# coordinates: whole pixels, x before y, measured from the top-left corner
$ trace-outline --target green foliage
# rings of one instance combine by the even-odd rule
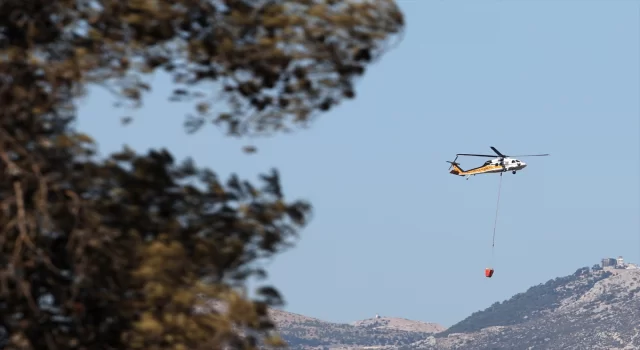
[[[264,187],[256,188],[233,175],[225,185],[211,171],[196,169],[190,161],[178,167],[167,151],[151,151],[146,156],[124,151],[101,163],[87,161],[67,164],[71,169],[57,168],[66,177],[60,181],[47,181],[35,174],[25,174],[6,182],[5,194],[14,194],[5,200],[1,226],[5,228],[2,254],[7,258],[9,266],[3,275],[3,325],[10,329],[15,341],[29,342],[33,348],[47,348],[47,342],[66,344],[71,348],[92,345],[122,348],[124,340],[130,348],[196,348],[215,338],[220,343],[240,343],[231,328],[246,326],[259,330],[269,325],[264,305],[280,303],[279,294],[269,287],[263,290],[264,300],[254,306],[246,302],[232,289],[250,276],[266,274],[255,263],[284,249],[309,216],[310,206],[303,202],[286,202],[282,196],[277,172],[263,176]],[[222,317],[215,314],[192,315],[199,295],[228,302],[231,310]],[[50,299],[46,306],[37,303],[45,298]],[[94,339],[98,333],[103,339]]]
[[[389,48],[390,35],[398,33],[403,29],[403,17],[393,0],[280,0],[276,1],[216,0],[135,0],[123,2],[119,0],[80,1],[76,0],[33,0],[29,1],[3,1],[0,5],[0,27],[12,39],[0,44],[0,49],[13,55],[5,64],[20,65],[24,73],[40,70],[44,73],[28,77],[35,83],[65,87],[60,93],[77,95],[83,91],[77,83],[94,82],[107,88],[122,99],[120,103],[130,102],[137,107],[151,87],[146,74],[161,70],[171,75],[177,85],[171,99],[193,102],[197,113],[188,117],[186,123],[189,131],[195,131],[207,121],[221,124],[231,136],[287,130],[294,125],[307,125],[317,112],[326,111],[344,99],[355,97],[354,80],[365,72],[367,66]]]
[[[508,300],[495,303],[485,310],[475,312],[465,319],[442,332],[437,334],[436,337],[443,337],[453,333],[462,333],[478,331],[484,328],[494,326],[508,326],[523,323],[544,315],[545,311],[551,310],[558,306],[563,299],[585,292],[592,288],[595,283],[610,276],[612,272],[595,272],[590,274],[588,266],[579,269],[572,275],[556,278],[530,288],[525,293],[518,293]]]
[[[101,161],[94,160],[97,150],[91,137],[74,130],[77,100],[91,84],[105,87],[122,101],[140,106],[151,87],[147,80],[153,72],[165,71],[174,78],[177,88],[172,99],[192,102],[199,114],[186,120],[191,132],[207,120],[223,125],[229,135],[276,132],[307,123],[315,113],[325,111],[345,98],[353,98],[355,79],[384,51],[391,35],[402,30],[403,17],[392,0],[353,1],[133,0],[38,0],[26,1],[10,0],[0,2],[0,324],[7,336],[2,345],[9,349],[220,349],[224,347],[254,349],[262,345],[283,345],[266,314],[267,306],[283,303],[276,288],[264,286],[257,300],[248,300],[243,290],[247,277],[265,277],[261,262],[289,247],[311,214],[311,204],[285,199],[277,171],[263,176],[258,186],[234,176],[224,183],[210,170],[197,168],[190,160],[178,165],[167,150],[154,150],[142,155],[126,149]],[[194,313],[201,296],[220,302],[224,307],[212,313]]]

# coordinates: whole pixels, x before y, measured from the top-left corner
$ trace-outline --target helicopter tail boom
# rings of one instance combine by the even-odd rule
[[[451,174],[463,176],[463,174],[465,171],[461,168],[459,167],[458,163],[454,162],[449,162],[448,160],[448,163],[452,164],[452,168],[450,171]]]

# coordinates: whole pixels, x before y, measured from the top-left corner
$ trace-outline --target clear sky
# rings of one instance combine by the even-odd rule
[[[407,32],[401,44],[370,69],[358,86],[356,99],[323,116],[309,129],[290,135],[252,141],[261,151],[247,156],[239,148],[248,142],[225,138],[213,125],[190,137],[181,127],[190,106],[168,102],[169,81],[159,75],[154,81],[154,93],[129,127],[119,125],[119,117],[129,113],[111,108],[113,98],[98,89],[82,102],[79,127],[98,139],[102,152],[113,152],[126,143],[142,152],[151,147],[167,147],[181,158],[189,156],[225,176],[232,172],[251,179],[275,166],[280,169],[287,196],[311,200],[316,214],[295,248],[275,259],[269,266],[271,281],[285,294],[286,310],[331,321],[349,322],[378,314],[440,323],[448,327],[468,315],[550,279],[570,274],[580,267],[596,264],[604,257],[621,255],[633,262],[640,262],[639,202],[640,120],[640,5],[633,1],[400,1],[407,19]],[[499,176],[477,176],[468,180],[448,174],[448,161],[457,153],[491,153],[490,145],[507,154],[551,153],[549,157],[524,158],[529,165],[521,174],[504,174],[496,243],[493,279],[484,278],[484,270],[491,261],[491,240]],[[484,163],[485,158],[458,158],[465,169]]]

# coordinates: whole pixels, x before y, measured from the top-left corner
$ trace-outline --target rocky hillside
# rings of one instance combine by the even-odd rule
[[[438,333],[443,331],[446,329],[437,323],[428,323],[401,318],[389,317],[380,317],[378,318],[373,318],[354,322],[353,325],[360,328],[397,330],[402,331],[425,333]]]
[[[398,350],[421,349],[427,350],[552,349],[590,349],[625,350],[640,349],[640,269],[617,269],[607,268],[593,271],[585,266],[569,276],[554,279],[534,287],[503,302],[499,302],[484,310],[477,312],[446,330],[442,326],[394,318],[382,318],[359,321],[350,325],[331,323],[278,311],[282,314],[277,318],[281,333],[293,349],[332,348],[376,348],[382,350]]]
[[[574,275],[549,281],[545,284],[537,286],[502,303],[498,303],[483,311],[474,314],[440,334],[415,343],[397,347],[386,347],[386,349],[462,350],[517,349],[584,349],[629,350],[640,349],[640,269],[628,270],[606,269],[602,271],[590,271],[587,267],[577,271]]]
[[[359,321],[349,324],[332,323],[300,315],[278,310],[272,310],[272,318],[279,327],[279,332],[288,343],[291,349],[332,348],[359,348],[366,347],[399,346],[418,342],[433,334],[443,331],[445,328],[437,324],[390,317],[375,318]]]

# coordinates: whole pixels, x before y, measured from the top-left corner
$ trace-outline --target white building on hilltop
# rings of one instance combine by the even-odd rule
[[[613,258],[606,258],[602,259],[601,265],[600,269],[604,268],[625,269],[636,269],[640,268],[640,266],[636,264],[630,263],[625,262],[622,256],[618,256],[618,258],[617,259]]]

